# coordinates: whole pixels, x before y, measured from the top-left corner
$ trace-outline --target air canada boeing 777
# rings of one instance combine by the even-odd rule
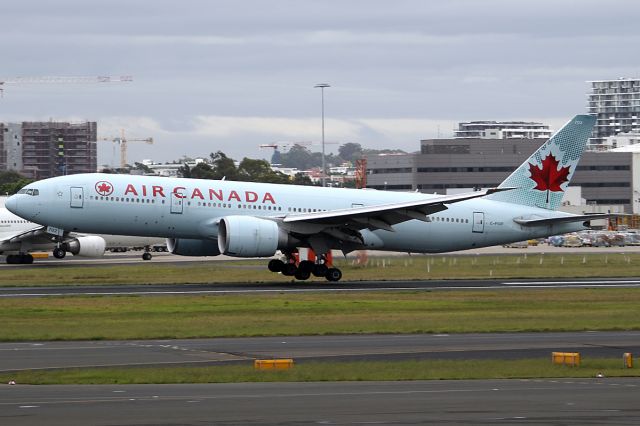
[[[557,211],[596,120],[592,115],[577,115],[546,142],[496,188],[454,195],[438,195],[240,182],[103,174],[82,174],[51,178],[29,184],[7,200],[6,207],[21,217],[45,226],[48,232],[62,240],[71,232],[100,233],[165,237],[171,253],[188,256],[215,256],[221,254],[239,257],[271,257],[280,249],[285,260],[271,259],[268,266],[271,271],[304,280],[312,275],[325,277],[330,281],[338,281],[343,274],[327,261],[331,249],[349,252],[360,249],[426,253],[446,252],[500,244],[588,229],[590,219],[606,217],[600,214],[575,215]],[[300,247],[312,248],[315,259],[298,262],[295,255]]]

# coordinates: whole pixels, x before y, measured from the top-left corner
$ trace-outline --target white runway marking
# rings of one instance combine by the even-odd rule
[[[640,280],[609,280],[571,281],[533,281],[511,282],[507,281],[483,286],[450,286],[430,285],[411,287],[392,287],[372,288],[368,287],[346,288],[331,287],[327,288],[313,288],[305,289],[301,288],[291,289],[282,288],[264,289],[244,289],[196,290],[160,290],[138,291],[108,291],[56,292],[47,293],[39,292],[6,293],[0,294],[0,297],[8,298],[15,297],[103,296],[129,295],[134,296],[171,295],[243,294],[258,293],[298,293],[321,292],[374,292],[397,291],[417,291],[422,290],[426,291],[439,290],[488,290],[516,288],[550,288],[591,287],[595,286],[604,287],[625,287],[629,288],[640,287]]]

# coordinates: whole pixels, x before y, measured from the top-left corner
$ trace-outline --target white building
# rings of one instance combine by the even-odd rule
[[[590,81],[592,88],[592,92],[588,94],[588,113],[597,115],[597,121],[589,143],[590,149],[598,149],[605,142],[607,137],[613,136],[622,133],[640,133],[640,78],[620,78],[613,80],[604,80]]]
[[[535,122],[509,121],[504,122],[492,121],[472,121],[470,122],[459,122],[457,130],[454,130],[454,138],[463,139],[471,138],[476,139],[548,139],[552,133],[548,125]]]

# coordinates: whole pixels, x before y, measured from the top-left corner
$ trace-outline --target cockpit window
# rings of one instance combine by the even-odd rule
[[[32,188],[28,189],[24,188],[20,190],[19,189],[18,194],[24,194],[34,196],[38,196],[39,194],[39,190],[37,189]]]

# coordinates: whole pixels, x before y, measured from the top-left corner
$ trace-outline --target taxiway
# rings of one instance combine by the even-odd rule
[[[585,357],[621,357],[624,352],[640,353],[640,331],[623,332],[506,333],[451,334],[367,335],[263,337],[237,338],[107,341],[32,342],[14,342],[0,343],[0,371],[11,371],[29,369],[53,369],[58,368],[169,365],[213,365],[232,362],[249,363],[258,358],[292,358],[297,362],[320,361],[386,360],[393,361],[411,359],[509,359],[547,357],[552,351],[579,352]]]

